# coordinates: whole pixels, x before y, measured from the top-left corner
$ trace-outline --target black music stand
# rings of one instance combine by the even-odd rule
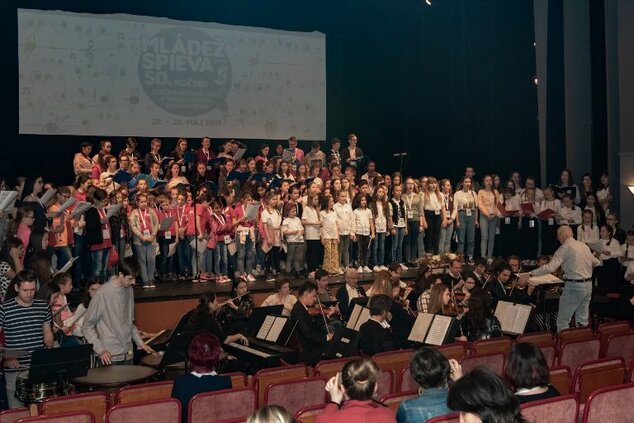
[[[366,307],[370,298],[364,296],[362,297],[358,297],[351,300],[348,307],[348,312],[346,317],[345,315],[345,319],[347,322],[350,318],[350,317],[355,305],[358,304],[363,307]]]
[[[333,358],[337,358],[348,357],[356,355],[358,351],[358,344],[361,336],[359,331],[345,327],[343,327],[335,332],[332,341],[332,346],[330,350],[330,356]]]
[[[73,378],[86,376],[90,367],[93,350],[92,344],[84,344],[75,346],[35,350],[32,355],[30,368],[27,383],[31,384],[61,382],[66,381]]]
[[[258,332],[267,315],[277,316],[281,316],[283,311],[284,307],[283,305],[273,305],[275,306],[258,307],[254,308],[249,319],[249,333],[254,337]]]

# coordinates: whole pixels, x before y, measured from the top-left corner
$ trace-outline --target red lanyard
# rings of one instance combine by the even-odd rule
[[[147,210],[146,210],[144,214],[139,208],[138,210],[139,218],[140,218],[143,231],[144,230],[148,229],[147,230],[151,229],[151,218],[150,221],[150,226],[148,227],[146,222],[146,218],[149,218]]]

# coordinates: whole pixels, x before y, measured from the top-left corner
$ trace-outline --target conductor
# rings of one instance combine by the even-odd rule
[[[557,238],[561,245],[557,250],[549,263],[530,272],[520,275],[520,283],[525,283],[532,277],[553,273],[560,265],[564,273],[564,280],[565,284],[563,293],[560,299],[557,321],[557,331],[567,329],[574,314],[577,326],[588,326],[589,308],[592,292],[592,272],[594,267],[599,265],[599,261],[592,253],[586,244],[574,239],[572,229],[568,226],[561,226],[557,232]]]

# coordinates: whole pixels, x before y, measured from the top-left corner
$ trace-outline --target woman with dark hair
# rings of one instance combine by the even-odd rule
[[[41,204],[39,197],[43,190],[44,184],[42,176],[31,176],[26,178],[21,198],[20,207],[30,207],[34,213],[34,221],[31,229],[44,229],[47,224],[46,208],[49,204]]]
[[[215,293],[211,292],[205,292],[199,298],[199,304],[192,312],[185,326],[185,331],[189,333],[206,332],[211,332],[216,336],[224,343],[230,343],[238,341],[248,345],[247,337],[238,333],[231,335],[227,335],[217,319],[217,313],[222,305],[218,303]]]
[[[490,304],[491,298],[488,292],[482,288],[476,287],[471,292],[469,299],[469,308],[467,312],[461,320],[461,331],[463,336],[455,338],[458,340],[471,342],[480,339],[486,339],[500,337],[502,336],[501,326],[499,321],[491,311]]]
[[[375,362],[367,358],[360,358],[348,362],[344,365],[342,371],[328,381],[326,388],[330,396],[331,402],[327,404],[322,414],[316,418],[315,423],[337,423],[362,422],[385,423],[396,422],[393,412],[388,408],[372,400],[378,388],[378,378],[380,370]]]
[[[64,329],[68,328],[72,329],[72,334],[76,337],[83,338],[83,334],[82,329],[84,317],[85,314],[93,297],[101,287],[104,282],[101,280],[96,278],[87,281],[82,302],[80,303],[71,317],[64,321]]]
[[[549,370],[544,356],[540,349],[536,345],[529,343],[515,343],[510,352],[505,369],[505,377],[513,389],[520,404],[532,401],[540,400],[555,397],[561,395],[555,388],[549,384]]]
[[[442,284],[436,284],[431,287],[428,313],[432,314],[447,315],[449,311],[447,310],[451,297],[449,288],[445,284],[441,283]]]
[[[581,195],[579,187],[573,183],[574,181],[571,171],[568,169],[563,169],[560,175],[560,181],[559,186],[562,188],[575,188],[575,194],[573,199],[575,204],[580,204],[581,200]]]
[[[446,406],[449,386],[455,381],[462,377],[462,369],[459,363],[453,359],[449,360],[435,348],[425,347],[415,350],[409,365],[412,377],[419,385],[419,396],[401,403],[398,409],[396,417],[399,423],[424,422],[434,417],[450,413],[450,409]]]
[[[267,162],[268,160],[268,156],[270,148],[268,144],[263,143],[259,146],[258,153],[255,158],[255,161],[258,162],[258,161]]]
[[[92,276],[107,280],[107,268],[109,253],[112,246],[112,240],[111,229],[106,208],[109,202],[107,194],[104,190],[97,188],[93,194],[93,201],[94,206],[85,212],[85,226],[87,243],[91,252],[92,264]]]
[[[509,390],[503,381],[491,371],[479,366],[455,382],[449,390],[447,404],[452,410],[460,412],[460,421],[464,423],[526,423],[525,419],[522,417],[518,400]]]
[[[188,349],[188,361],[190,373],[175,380],[172,390],[171,397],[177,399],[181,402],[182,416],[182,423],[188,422],[188,405],[191,398],[197,394],[207,392],[232,388],[231,378],[227,376],[219,376],[217,373],[217,368],[222,352],[221,347],[221,343],[218,337],[211,333],[200,333],[193,338]]]
[[[12,279],[21,271],[25,269],[24,268],[21,260],[23,247],[22,241],[16,237],[8,237],[5,241],[0,252],[0,302],[2,302],[6,295]]]
[[[242,331],[248,328],[249,318],[252,312],[254,306],[253,299],[248,292],[247,280],[239,278],[234,282],[232,291],[230,295],[230,300],[224,303],[221,310],[221,320],[223,327],[227,328],[227,331],[233,333]]]

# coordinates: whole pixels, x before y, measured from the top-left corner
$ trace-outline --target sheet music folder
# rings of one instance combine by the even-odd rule
[[[346,325],[346,328],[358,331],[363,323],[365,323],[370,317],[370,311],[369,309],[358,304],[355,304],[352,310],[349,318]]]
[[[296,325],[296,321],[284,316],[279,316],[267,315],[261,325],[255,336],[257,339],[279,345],[286,346],[291,337]]]
[[[454,325],[454,318],[447,316],[437,315],[426,313],[419,313],[409,335],[408,340],[424,344],[440,346],[447,342],[453,336],[450,330]]]
[[[495,315],[500,322],[503,333],[513,335],[520,335],[524,333],[532,308],[531,306],[503,301],[498,301],[498,303],[495,311]]]

